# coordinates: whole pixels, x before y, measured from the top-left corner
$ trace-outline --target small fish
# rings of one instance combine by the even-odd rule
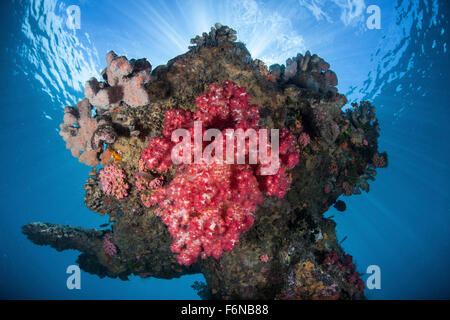
[[[347,238],[347,236],[345,236],[340,242],[341,245]]]
[[[346,210],[346,205],[344,201],[340,200],[338,200],[334,205],[334,209],[335,207],[338,211],[342,212]]]
[[[113,150],[112,149],[111,154],[114,160],[114,162],[117,162],[122,160],[122,156],[115,151]]]
[[[101,225],[98,227],[102,228],[106,227],[111,223],[106,223]]]

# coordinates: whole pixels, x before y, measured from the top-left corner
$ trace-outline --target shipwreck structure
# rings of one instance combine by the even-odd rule
[[[111,51],[106,57],[107,66],[100,80],[93,78],[86,82],[85,98],[75,106],[66,107],[60,134],[75,157],[92,168],[85,184],[85,205],[95,213],[109,216],[112,227],[107,230],[90,229],[36,222],[23,226],[23,233],[37,245],[49,245],[58,250],[74,249],[81,252],[76,263],[85,271],[103,277],[118,277],[124,281],[131,275],[169,279],[188,274],[203,273],[207,284],[194,284],[204,299],[364,299],[364,286],[350,255],[344,253],[336,238],[335,223],[322,215],[341,197],[369,191],[369,180],[374,180],[376,169],[387,166],[387,155],[378,151],[379,128],[374,106],[367,102],[360,102],[343,111],[348,99],[337,91],[338,78],[326,61],[309,51],[287,60],[286,64],[266,67],[262,61],[253,59],[243,43],[237,42],[236,31],[216,23],[210,32],[191,40],[189,51],[154,69],[146,59],[130,60]],[[170,136],[176,128],[192,129],[194,120],[202,121],[206,128],[255,130],[280,129],[279,170],[272,175],[261,175],[261,164],[173,164],[171,155],[175,145]]]

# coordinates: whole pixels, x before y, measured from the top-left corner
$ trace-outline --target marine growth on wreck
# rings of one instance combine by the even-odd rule
[[[101,79],[90,78],[85,84],[85,98],[76,105],[66,107],[60,133],[72,155],[92,168],[85,182],[85,205],[95,213],[109,216],[112,226],[108,231],[36,222],[25,225],[22,230],[32,242],[62,250],[74,249],[81,252],[77,261],[82,270],[99,276],[126,279],[131,275],[168,279],[201,272],[207,281],[206,286],[195,283],[203,298],[228,299],[364,299],[364,284],[357,271],[351,255],[345,253],[337,241],[334,222],[322,215],[332,206],[345,211],[345,203],[337,198],[369,191],[369,180],[375,180],[376,170],[387,166],[387,155],[378,151],[379,125],[375,115],[375,107],[364,101],[344,109],[348,99],[337,91],[338,78],[325,60],[308,51],[287,60],[285,65],[266,66],[262,61],[252,59],[244,44],[237,41],[236,31],[217,23],[210,31],[191,40],[192,45],[187,52],[154,69],[147,59],[130,59],[109,51]],[[248,140],[243,143],[245,163],[218,161],[208,162],[174,163],[172,154],[189,161],[199,153],[211,152],[206,141],[197,148],[189,137],[182,151],[171,137],[178,128],[194,133],[196,122],[202,122],[201,135],[208,129],[215,129],[225,137],[230,129],[258,133],[279,129],[278,169],[271,174],[262,174],[265,163],[248,163],[252,153]],[[275,154],[270,141],[257,138],[257,149]],[[225,140],[219,144],[224,150],[238,145],[236,140]],[[228,155],[235,161],[238,156],[238,147]]]

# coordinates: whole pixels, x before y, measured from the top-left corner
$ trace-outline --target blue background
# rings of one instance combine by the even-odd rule
[[[379,172],[369,194],[342,198],[347,204],[347,211],[339,213],[333,208],[326,215],[335,217],[339,239],[348,238],[341,244],[357,261],[358,270],[363,274],[368,266],[374,264],[381,267],[381,290],[365,290],[369,299],[402,299],[435,298],[446,299],[450,298],[449,189],[449,91],[448,87],[449,59],[447,51],[449,5],[447,1],[315,0],[283,1],[132,1],[1,1],[0,116],[1,175],[0,186],[0,298],[41,299],[198,299],[191,283],[204,279],[200,274],[171,280],[131,278],[127,281],[104,279],[82,272],[82,290],[66,289],[66,268],[76,260],[77,251],[58,252],[50,248],[33,245],[21,233],[21,226],[33,220],[92,227],[105,223],[107,219],[89,211],[83,204],[84,184],[89,169],[70,155],[58,133],[64,105],[72,105],[83,96],[83,83],[92,76],[97,76],[106,63],[103,58],[109,49],[134,58],[147,57],[154,67],[187,50],[189,39],[209,29],[217,21],[237,29],[239,40],[245,42],[254,58],[260,58],[268,64],[283,63],[287,58],[308,50],[319,55],[329,62],[339,78],[339,91],[348,95],[350,101],[366,99],[376,105],[381,126],[380,149],[389,153],[389,167]],[[66,7],[74,4],[81,8],[81,29],[68,29]],[[367,6],[379,5],[381,16],[381,30],[367,29]]]

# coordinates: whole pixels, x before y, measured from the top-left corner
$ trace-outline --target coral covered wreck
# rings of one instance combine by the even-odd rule
[[[38,222],[25,225],[23,231],[33,243],[52,246],[58,250],[74,249],[82,252],[77,261],[83,270],[104,277],[118,277],[125,280],[131,275],[169,279],[187,274],[204,273],[207,285],[196,284],[204,297],[219,299],[359,299],[364,297],[364,286],[350,255],[344,253],[336,238],[335,223],[322,215],[341,197],[369,190],[368,180],[374,180],[376,169],[387,166],[387,154],[378,152],[379,129],[374,107],[365,101],[342,111],[348,100],[336,90],[338,79],[327,62],[310,52],[288,59],[286,65],[275,65],[268,68],[260,60],[253,60],[244,45],[236,40],[236,31],[217,23],[210,31],[193,39],[189,51],[152,70],[147,59],[130,60],[113,52],[107,53],[107,67],[102,73],[102,81],[92,78],[86,83],[85,98],[74,107],[66,107],[60,133],[73,155],[81,162],[93,167],[85,184],[85,205],[96,213],[109,216],[112,226],[109,230],[88,229]],[[226,163],[220,162],[174,163],[174,151],[178,158],[193,159],[196,154],[178,150],[171,136],[179,128],[193,133],[196,120],[202,122],[204,131],[212,127],[225,136],[228,129],[259,132],[268,129],[279,129],[279,166],[273,174],[263,175],[264,163]],[[269,141],[257,140],[258,149],[273,152]],[[244,157],[251,158],[251,151],[244,142]],[[200,152],[207,152],[208,146],[201,145]],[[231,154],[232,160],[238,157],[236,152]]]

